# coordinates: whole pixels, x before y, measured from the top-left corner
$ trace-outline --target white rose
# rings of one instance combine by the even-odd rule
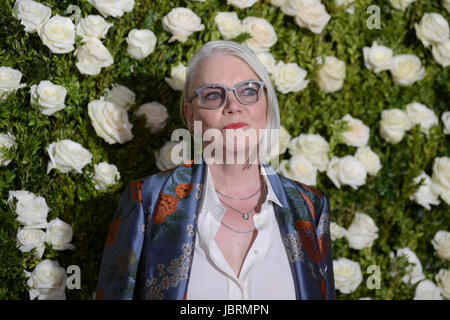
[[[281,7],[284,3],[287,0],[270,0],[271,5],[275,6],[276,7]]]
[[[342,89],[344,80],[346,76],[346,69],[345,62],[336,58],[331,56],[327,56],[323,65],[319,70],[317,74],[316,80],[321,90],[327,93],[332,93],[338,91]]]
[[[354,7],[349,5],[353,4],[356,1],[354,0],[336,0],[337,7],[338,6],[342,6],[346,7],[346,12],[350,14],[354,14]]]
[[[441,116],[441,119],[444,127],[444,131],[443,129],[444,134],[449,135],[450,133],[450,111],[446,111],[448,112],[444,112]]]
[[[97,100],[93,100],[88,105],[88,113],[94,128],[98,136],[102,138],[110,144],[118,143],[122,144],[133,139],[134,137],[132,133],[132,125],[128,119],[128,114],[126,110],[109,101]]]
[[[79,24],[77,25],[76,30],[76,34],[84,38],[88,38],[86,37],[101,39],[105,38],[107,32],[108,32],[109,28],[113,26],[113,24],[108,22],[102,17],[98,15],[90,15],[85,18],[81,19]]]
[[[416,36],[420,39],[424,46],[426,47],[437,44],[442,43],[448,40],[450,33],[449,25],[445,18],[441,15],[437,13],[425,13],[421,19],[420,23],[415,25]]]
[[[383,110],[381,114],[380,129],[380,134],[386,141],[390,143],[395,144],[401,141],[406,131],[411,129],[411,123],[405,112],[401,109],[393,108],[394,109]]]
[[[20,83],[22,75],[23,74],[19,71],[9,67],[1,66],[0,69],[0,101],[6,99],[8,95],[16,90],[26,86],[26,84]]]
[[[184,85],[186,78],[186,72],[187,68],[181,62],[176,66],[171,68],[171,77],[165,77],[165,81],[169,84],[172,89],[176,91],[182,91],[184,87]]]
[[[359,250],[365,248],[371,247],[373,245],[373,241],[377,239],[379,230],[375,223],[371,217],[364,213],[356,213],[354,218],[351,224],[347,229],[345,236],[351,248]]]
[[[339,168],[340,158],[333,156],[331,160],[330,160],[328,164],[326,173],[327,177],[331,180],[336,187],[340,189],[341,185],[341,184],[339,180]]]
[[[76,65],[81,74],[94,75],[100,74],[101,68],[111,66],[114,61],[112,55],[99,39],[93,38],[85,38],[84,40],[85,44],[80,47],[78,47],[74,54],[77,56],[77,61]]]
[[[247,8],[252,6],[257,2],[260,0],[227,0],[227,4],[235,6],[241,9]]]
[[[204,29],[204,25],[201,23],[201,19],[191,10],[187,8],[179,7],[171,10],[167,15],[162,18],[162,23],[164,30],[170,32],[172,35],[171,39],[169,39],[169,43],[177,40],[184,43],[193,32],[200,31]]]
[[[400,10],[404,12],[407,7],[412,3],[416,1],[417,0],[389,0],[389,1],[394,8],[398,10]]]
[[[38,105],[41,112],[45,115],[51,115],[60,110],[65,109],[65,99],[67,92],[66,88],[61,85],[54,85],[51,81],[45,80],[36,85],[32,85],[30,89],[30,103],[33,105]]]
[[[433,187],[436,193],[438,193],[441,198],[446,204],[450,205],[450,189],[444,189],[439,186],[440,185],[433,184]]]
[[[450,232],[442,230],[439,230],[435,235],[431,242],[435,251],[436,255],[440,258],[445,260],[450,261]]]
[[[442,293],[443,297],[450,300],[450,270],[442,269],[441,268],[436,276],[435,275],[435,280],[440,288]]]
[[[53,169],[57,169],[63,173],[73,172],[78,174],[82,174],[82,168],[91,162],[92,158],[92,154],[80,144],[69,139],[65,139],[60,141],[51,143],[47,148],[48,153],[50,158],[47,169],[47,174]]]
[[[416,56],[412,54],[402,54],[394,57],[392,69],[391,67],[390,71],[392,75],[394,83],[400,86],[408,86],[413,84],[414,82],[422,80],[425,76],[425,69],[422,65],[420,59]]]
[[[441,3],[442,1],[442,5],[450,14],[450,0],[442,0]]]
[[[95,174],[93,179],[96,184],[95,187],[98,190],[107,190],[108,186],[116,184],[120,179],[120,174],[117,167],[113,164],[110,164],[106,162],[100,162],[102,163],[95,164],[94,167]]]
[[[340,158],[334,156],[330,161],[327,171],[327,175],[336,187],[340,189],[341,185],[348,185],[355,189],[365,184],[365,180],[367,175],[367,171],[360,161],[354,157],[350,155]]]
[[[49,222],[46,232],[46,241],[56,250],[69,250],[67,249],[73,250],[75,247],[71,243],[73,234],[73,230],[71,226],[58,218],[56,218]]]
[[[156,36],[151,30],[145,29],[140,30],[138,29],[132,29],[128,34],[126,41],[128,43],[127,52],[133,59],[139,60],[144,59],[148,56],[154,51],[157,40]]]
[[[172,156],[172,150],[179,142],[172,141],[168,141],[161,149],[155,151],[156,165],[159,169],[160,170],[164,171],[165,170],[171,169],[183,163],[182,158],[183,157],[179,157],[179,159],[175,159],[177,155]]]
[[[263,65],[268,73],[272,74],[275,68],[276,64],[276,62],[274,57],[271,53],[267,52],[259,52],[261,53],[257,53],[256,55],[258,59]]]
[[[433,187],[435,190],[446,203],[450,205],[450,157],[438,157],[434,159],[432,171],[432,175]]]
[[[307,71],[301,68],[295,63],[289,63],[285,64],[283,61],[279,61],[276,66],[272,74],[273,79],[275,84],[278,91],[285,94],[291,92],[297,92],[303,90],[308,84],[310,80],[305,80],[307,73]]]
[[[331,222],[330,225],[330,232],[332,241],[334,241],[337,239],[339,239],[345,237],[346,232],[347,232],[345,228],[341,226],[334,222]]]
[[[422,132],[428,134],[431,127],[438,124],[439,120],[433,110],[422,104],[417,102],[412,102],[406,106],[406,113],[412,125],[419,124]]]
[[[47,228],[47,217],[49,209],[46,203],[45,198],[36,195],[28,191],[21,190],[19,191],[9,191],[8,204],[11,206],[13,202],[13,198],[17,199],[15,210],[16,214],[19,216],[15,219],[24,225],[24,229],[32,229]]]
[[[432,46],[432,54],[434,58],[438,63],[444,67],[448,67],[450,64],[450,39],[445,40],[447,41]]]
[[[326,170],[328,165],[329,161],[327,153],[329,152],[329,144],[323,137],[318,134],[302,134],[292,139],[289,143],[288,149],[291,155],[303,155],[307,157],[311,162],[318,170],[322,172]]]
[[[41,230],[35,229],[27,229],[19,228],[16,239],[17,246],[21,252],[29,252],[33,249],[35,249],[35,255],[37,258],[41,259],[45,249],[44,241],[46,240],[45,232]]]
[[[57,261],[52,261],[47,259],[40,262],[31,273],[26,272],[26,275],[30,277],[27,283],[30,288],[29,294],[32,301],[37,297],[40,300],[65,300],[65,292],[67,277],[65,269],[61,267]]]
[[[299,9],[301,5],[301,0],[285,0],[280,6],[281,11],[286,15],[291,16],[296,16]]]
[[[440,201],[438,199],[438,194],[433,190],[431,178],[424,172],[423,172],[418,176],[413,179],[414,184],[418,184],[424,178],[424,182],[418,189],[410,198],[410,200],[413,200],[420,205],[426,209],[431,210],[430,205],[439,205]]]
[[[71,19],[67,17],[63,17],[56,15],[46,21],[38,32],[39,36],[44,44],[54,53],[61,54],[70,52],[74,50],[75,38],[76,33],[75,31],[75,27]]]
[[[104,99],[105,100],[113,103],[120,107],[125,108],[123,109],[128,110],[130,106],[134,105],[135,103],[135,97],[136,97],[135,93],[125,86],[118,84],[113,84],[111,89],[106,89],[106,93]]]
[[[287,0],[282,6],[285,7],[289,1],[294,13],[295,10],[295,22],[301,27],[307,28],[312,32],[316,34],[320,34],[327,24],[332,17],[327,13],[324,5],[318,0]]]
[[[354,261],[344,258],[340,258],[337,260],[333,260],[333,266],[334,278],[336,290],[339,290],[341,293],[348,294],[356,290],[361,283],[363,279],[360,265],[358,262]]]
[[[248,33],[252,36],[244,42],[253,52],[257,53],[264,52],[268,52],[273,45],[277,42],[277,36],[273,27],[267,20],[263,18],[259,18],[250,16],[242,20],[243,31]]]
[[[347,114],[340,120],[346,121],[350,128],[350,129],[342,133],[342,136],[346,145],[351,146],[359,147],[363,147],[367,145],[369,138],[370,132],[370,128],[364,124],[361,120],[354,118],[351,115]]]
[[[380,159],[378,155],[374,152],[372,151],[370,146],[366,146],[362,147],[359,147],[356,152],[355,154],[355,158],[359,160],[363,165],[366,169],[368,174],[374,176],[378,173],[382,166],[381,165]]]
[[[422,280],[417,286],[415,291],[415,295],[413,299],[414,300],[443,300],[441,293],[441,289],[434,283],[430,280],[426,279],[427,280]]]
[[[150,129],[152,133],[154,133],[164,128],[164,127],[169,116],[166,107],[158,102],[154,101],[149,103],[146,103],[140,106],[138,110],[134,111],[136,116],[144,115],[146,119],[146,123],[145,127]]]
[[[376,41],[374,41],[371,47],[364,47],[363,52],[365,67],[370,70],[371,70],[375,73],[378,73],[382,71],[391,69],[393,66],[393,54],[392,49],[382,45],[378,45]]]
[[[421,263],[417,256],[413,251],[408,248],[410,247],[405,247],[397,250],[396,257],[392,251],[390,254],[390,260],[393,267],[391,271],[391,276],[397,275],[399,271],[397,265],[396,258],[403,256],[410,263],[406,268],[406,273],[401,279],[403,283],[413,285],[426,278],[424,274]]]
[[[314,186],[316,185],[317,175],[317,168],[312,165],[308,158],[303,155],[296,155],[287,160],[287,163],[284,159],[280,164],[280,169],[281,173],[287,177],[305,184],[307,185]]]
[[[39,32],[38,31],[41,27],[50,17],[52,12],[50,8],[40,3],[30,0],[17,0],[14,5],[13,11],[21,21],[21,24],[25,26],[25,31],[31,33]]]
[[[89,4],[90,3],[106,18],[110,16],[117,18],[121,17],[125,12],[131,12],[133,9],[135,4],[135,0],[88,0]]]
[[[289,166],[289,161],[285,159],[279,163],[279,167],[277,168],[277,172],[278,172],[284,176],[289,178],[292,179],[294,178],[291,175],[290,169]]]
[[[17,146],[16,139],[10,132],[5,133],[7,134],[1,133],[0,134],[0,148],[5,147],[9,149]],[[11,159],[8,159],[3,152],[0,152],[0,166],[7,166],[11,161]]]
[[[241,33],[243,29],[241,21],[238,17],[236,12],[218,12],[214,20],[217,25],[220,32],[224,38],[224,39],[228,40],[232,39],[236,37]]]
[[[278,136],[278,141],[272,149],[272,153],[270,157],[272,159],[282,154],[284,154],[287,149],[288,148],[291,137],[288,131],[281,124]]]
[[[279,134],[278,148],[277,149],[280,154],[284,154],[287,149],[289,145],[289,142],[291,138],[291,136],[284,126],[281,125],[280,127]]]

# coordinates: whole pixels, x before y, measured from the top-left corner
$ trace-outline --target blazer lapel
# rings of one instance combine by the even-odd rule
[[[279,175],[267,163],[265,165],[269,180],[275,193],[283,206],[281,207],[274,203],[274,210],[280,231],[290,264],[295,286],[297,300],[310,299],[321,299],[322,297],[320,288],[322,281],[318,266],[320,259],[320,254],[317,240],[315,236],[315,229],[310,210],[306,201],[295,187],[291,181]]]
[[[159,197],[149,217],[146,242],[144,246],[146,257],[143,268],[144,272],[144,287],[142,291],[145,299],[158,299],[177,300],[185,298],[191,267],[194,249],[195,233],[197,226],[198,207],[203,185],[205,164],[195,164],[191,163],[177,167],[172,171],[162,187]]]

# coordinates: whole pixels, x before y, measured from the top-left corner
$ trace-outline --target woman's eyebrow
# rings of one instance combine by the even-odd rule
[[[224,86],[222,84],[216,83],[204,83],[200,85],[199,88],[204,86],[211,85],[219,85]]]

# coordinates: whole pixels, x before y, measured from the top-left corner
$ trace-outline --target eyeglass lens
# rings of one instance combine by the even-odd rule
[[[222,105],[226,98],[226,89],[222,87],[214,86],[203,88],[200,94],[205,107],[210,108],[217,108]],[[256,103],[259,99],[260,93],[260,84],[255,82],[246,82],[241,84],[236,87],[237,98],[244,104],[249,105]]]

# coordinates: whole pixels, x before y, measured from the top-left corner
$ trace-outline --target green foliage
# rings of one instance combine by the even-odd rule
[[[332,210],[332,220],[345,227],[349,226],[356,212],[364,212],[372,217],[380,230],[379,237],[371,248],[353,250],[342,238],[333,242],[333,258],[343,257],[360,262],[364,280],[356,291],[348,295],[337,293],[338,299],[356,299],[367,295],[377,299],[412,299],[415,287],[402,284],[400,275],[390,277],[389,252],[407,246],[417,253],[428,279],[433,279],[440,268],[449,268],[448,263],[435,257],[431,241],[437,231],[449,229],[448,206],[444,202],[428,211],[408,199],[415,189],[411,181],[422,170],[430,174],[434,158],[450,155],[450,145],[440,125],[432,129],[429,135],[422,134],[415,126],[398,145],[389,145],[379,135],[380,111],[390,108],[401,108],[413,101],[424,103],[439,116],[448,109],[450,79],[449,68],[444,68],[435,62],[429,49],[424,48],[415,35],[414,26],[426,12],[439,12],[449,21],[450,15],[437,1],[419,0],[410,5],[404,13],[393,9],[387,0],[376,2],[381,10],[381,29],[368,29],[366,23],[370,15],[366,10],[373,0],[355,1],[355,13],[351,16],[331,0],[323,1],[332,18],[321,34],[315,34],[296,25],[293,18],[286,16],[266,0],[261,0],[249,9],[240,9],[226,5],[225,1],[209,0],[205,2],[173,0],[136,1],[133,11],[117,19],[109,17],[108,21],[114,23],[103,42],[114,58],[114,64],[95,76],[79,74],[74,53],[54,54],[42,43],[37,34],[29,34],[11,12],[15,0],[3,0],[0,6],[0,66],[8,66],[23,72],[22,82],[28,86],[18,90],[0,104],[0,133],[10,132],[16,137],[17,147],[6,152],[12,163],[0,169],[0,299],[29,299],[23,270],[32,271],[39,261],[30,253],[21,253],[16,246],[16,233],[20,226],[7,202],[9,190],[27,190],[45,198],[50,209],[48,221],[57,217],[73,226],[75,250],[56,251],[47,246],[43,259],[56,259],[63,268],[77,264],[81,269],[81,290],[67,290],[67,299],[91,299],[94,291],[107,230],[126,182],[158,171],[153,153],[169,140],[172,131],[183,126],[179,111],[180,92],[174,92],[163,79],[170,75],[171,67],[181,62],[185,64],[206,41],[220,39],[221,35],[214,21],[215,13],[219,11],[236,11],[241,19],[250,16],[263,17],[274,26],[279,41],[270,49],[277,61],[294,62],[307,71],[310,82],[307,88],[297,93],[278,94],[282,124],[293,137],[301,133],[319,133],[330,142],[330,155],[344,156],[356,150],[341,143],[339,136],[346,124],[337,122],[347,113],[364,121],[371,129],[369,145],[380,157],[383,168],[376,177],[368,177],[366,184],[355,191],[347,186],[337,189],[324,173],[318,176],[318,188],[328,193]],[[87,104],[103,95],[113,83],[123,84],[136,93],[136,103],[128,114],[133,127],[134,139],[124,144],[108,144],[96,134],[87,113]],[[371,46],[373,41],[392,48],[395,54],[412,53],[419,57],[426,70],[425,79],[408,87],[395,86],[388,72],[374,73],[365,68],[362,52],[363,46]],[[66,174],[53,170],[47,173],[48,155],[46,149],[50,143],[66,138],[80,143],[93,154],[93,161],[83,169],[83,174]],[[162,28],[161,20],[173,7],[188,7],[201,17],[205,29],[190,36],[185,43],[169,42],[171,35]],[[30,104],[30,86],[47,79],[67,89],[66,108],[47,117]],[[318,70],[316,57],[334,56],[346,62],[346,77],[343,89],[333,94],[324,94],[313,80]],[[126,53],[126,35],[134,28],[152,30],[158,38],[155,51],[145,59],[136,61]],[[162,131],[152,134],[144,127],[145,120],[133,114],[140,104],[156,100],[168,107],[170,120]],[[103,161],[116,164],[121,176],[121,183],[106,191],[97,191],[89,177],[95,164]],[[67,16],[66,10],[71,3],[81,7],[83,17],[99,13],[86,1],[43,0],[39,2],[52,8],[52,13]],[[365,283],[369,265],[379,265],[382,277],[380,289],[368,289]],[[245,41],[247,34],[242,34],[235,41]]]

